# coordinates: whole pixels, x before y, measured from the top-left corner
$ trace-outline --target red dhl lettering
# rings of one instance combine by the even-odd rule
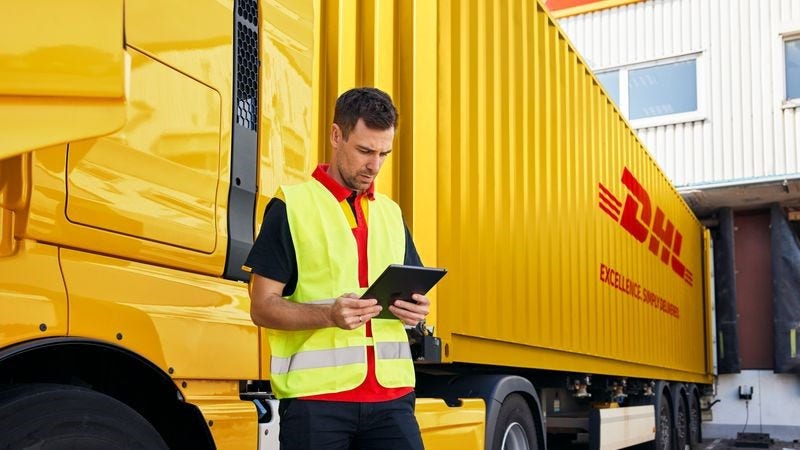
[[[621,179],[622,183],[629,191],[623,204],[603,183],[598,183],[599,208],[608,215],[640,243],[645,244],[652,254],[659,258],[666,265],[670,267],[674,273],[690,286],[693,286],[693,275],[680,259],[683,236],[666,216],[664,212],[660,207],[656,207],[654,214],[649,193],[625,166]]]

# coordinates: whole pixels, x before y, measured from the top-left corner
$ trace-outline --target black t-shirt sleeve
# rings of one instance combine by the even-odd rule
[[[405,250],[404,265],[423,267],[423,264],[415,246],[413,239],[407,226],[404,223],[405,235]]]
[[[283,296],[291,295],[295,291],[297,280],[297,268],[296,255],[288,222],[285,202],[278,198],[272,198],[266,208],[260,231],[244,265],[249,267],[253,273],[285,284]]]

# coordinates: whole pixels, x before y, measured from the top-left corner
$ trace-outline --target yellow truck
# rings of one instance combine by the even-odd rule
[[[326,159],[325,136],[337,94],[355,85],[375,85],[391,93],[402,113],[393,156],[384,167],[377,188],[398,200],[425,263],[450,270],[436,291],[428,327],[408,331],[417,369],[417,414],[427,449],[559,449],[576,439],[588,441],[591,448],[620,448],[642,442],[661,450],[679,449],[700,439],[700,398],[714,378],[708,236],[539,1],[357,0],[32,0],[4,3],[0,26],[0,448],[91,448],[276,449],[279,424],[270,388],[266,333],[250,323],[247,275],[241,268],[271,194],[278,185],[306,180],[316,163]]]

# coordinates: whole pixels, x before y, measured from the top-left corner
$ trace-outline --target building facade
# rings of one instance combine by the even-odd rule
[[[717,400],[704,424],[704,437],[736,437],[737,432],[764,432],[779,440],[800,439],[800,247],[797,242],[800,228],[800,0],[548,0],[547,5],[615,103],[699,218],[709,226],[714,237],[718,380],[715,391]]]

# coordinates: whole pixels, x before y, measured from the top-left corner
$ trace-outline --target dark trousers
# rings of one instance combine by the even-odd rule
[[[398,399],[386,402],[368,403],[341,402],[287,399],[281,400],[279,405],[280,423],[280,450],[357,450],[423,450],[423,446],[418,424],[414,415],[415,394],[411,393]]]

